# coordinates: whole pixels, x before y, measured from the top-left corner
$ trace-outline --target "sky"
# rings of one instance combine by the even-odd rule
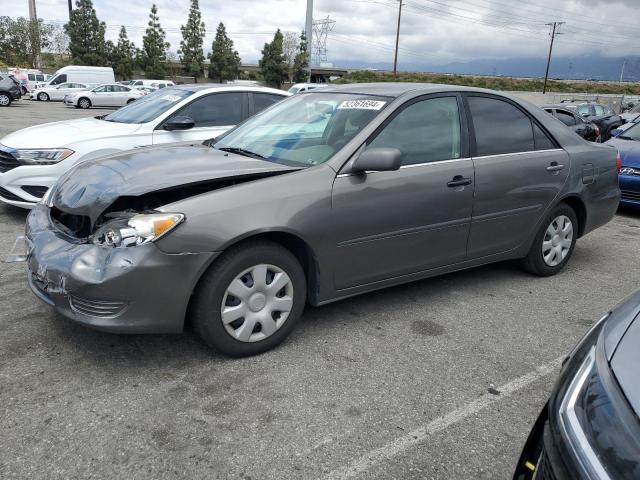
[[[549,22],[564,21],[554,46],[554,56],[573,56],[593,54],[618,57],[638,53],[636,35],[640,19],[639,0],[538,0],[531,2],[520,0],[403,0],[402,11],[399,64],[422,64],[439,65],[481,58],[546,58],[549,44]],[[329,18],[336,21],[327,39],[327,61],[347,66],[351,61],[392,64],[399,0],[314,0],[314,19]],[[223,21],[244,63],[256,63],[265,42],[271,39],[276,29],[300,32],[304,27],[307,0],[200,0],[200,6],[206,27],[205,50],[209,51],[218,23]],[[152,0],[94,0],[94,5],[99,19],[107,24],[107,38],[116,41],[121,24],[126,26],[130,37],[139,47],[147,22]],[[166,31],[171,50],[177,52],[181,36],[179,27],[186,22],[191,0],[156,0],[161,24]],[[68,18],[67,0],[36,0],[38,16],[48,22],[64,23]],[[11,16],[28,16],[28,0],[13,0],[11,7]]]

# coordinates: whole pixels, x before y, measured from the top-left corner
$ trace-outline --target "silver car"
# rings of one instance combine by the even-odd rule
[[[63,101],[65,96],[81,91],[85,91],[95,87],[96,85],[79,83],[67,82],[59,85],[44,87],[40,89],[35,89],[30,92],[30,97],[32,100],[47,101]]]
[[[75,92],[64,97],[64,104],[68,106],[74,106],[77,108],[87,109],[93,107],[100,107],[104,106],[113,107],[120,107],[132,102],[146,94],[145,92],[119,84],[104,84],[87,91]]]
[[[579,238],[612,219],[620,199],[616,150],[608,146],[588,143],[539,108],[498,92],[453,86],[381,83],[319,89],[281,101],[203,146],[141,148],[106,159],[86,162],[66,173],[27,218],[28,281],[35,294],[69,319],[95,328],[122,333],[182,332],[187,315],[204,342],[231,356],[261,353],[281,343],[299,321],[306,303],[320,305],[381,288],[498,261],[516,259],[531,273],[544,277],[558,273],[569,260]]]

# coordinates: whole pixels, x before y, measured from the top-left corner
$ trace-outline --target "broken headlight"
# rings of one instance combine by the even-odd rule
[[[115,247],[126,247],[140,245],[154,241],[167,234],[184,220],[184,215],[179,213],[154,213],[150,214],[138,214],[125,218],[117,218],[106,223],[101,226],[92,237],[92,243],[99,245],[103,245]]]
[[[67,158],[75,152],[73,150],[64,148],[59,148],[55,149],[17,149],[13,154],[17,159],[25,164],[38,165],[48,165],[57,163]]]

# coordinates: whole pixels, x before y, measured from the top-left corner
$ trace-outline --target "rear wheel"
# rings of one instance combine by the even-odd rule
[[[4,93],[0,93],[0,106],[5,107],[5,106],[9,106],[11,103],[11,98],[8,94]]]
[[[574,210],[566,204],[559,204],[550,213],[538,232],[527,256],[523,259],[522,264],[527,271],[539,276],[550,276],[556,274],[566,265],[574,250],[578,229],[578,222]]]
[[[49,97],[47,93],[43,92],[39,93],[37,98],[41,101],[49,101]]]
[[[91,107],[91,101],[87,98],[83,98],[85,97],[78,99],[78,107],[83,109],[87,109]]]
[[[205,343],[223,353],[235,357],[248,356],[264,352],[277,346],[292,332],[302,313],[306,300],[306,284],[304,272],[295,256],[278,244],[266,241],[256,241],[241,244],[227,252],[213,264],[200,281],[193,298],[192,319],[195,330]]]

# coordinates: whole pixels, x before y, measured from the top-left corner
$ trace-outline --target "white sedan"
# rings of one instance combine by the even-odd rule
[[[74,106],[77,108],[87,109],[93,106],[99,106],[120,107],[132,102],[139,98],[143,97],[146,93],[142,91],[118,84],[104,84],[87,91],[75,92],[64,96],[64,104],[68,106]]]
[[[91,85],[92,84],[75,83],[68,82],[53,86],[49,86],[39,89],[35,89],[30,92],[30,96],[31,100],[48,101],[62,101],[66,95],[67,95],[81,91],[85,91],[95,87],[95,84]]]
[[[205,140],[217,137],[245,119],[291,94],[280,90],[251,86],[209,86],[205,84],[167,87],[145,96],[134,102],[106,115],[57,122],[34,126],[17,131],[0,139],[0,201],[25,208],[31,208],[57,180],[64,173],[80,162],[117,153],[126,150],[157,145],[177,145],[200,144]]]

